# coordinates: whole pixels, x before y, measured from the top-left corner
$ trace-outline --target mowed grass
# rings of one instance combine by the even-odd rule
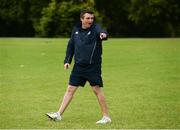
[[[67,128],[71,129],[75,128],[86,129],[101,129],[144,128],[142,129],[151,128],[180,128],[180,39],[110,39],[104,43],[103,54],[102,74],[104,82],[104,91],[109,108],[110,115],[113,123],[105,125],[96,125],[95,122],[101,118],[101,111],[95,96],[92,91],[88,83],[84,88],[79,88],[75,95],[73,100],[65,112],[61,122],[54,122],[46,118],[45,113],[58,110],[60,102],[62,99],[67,86],[70,73],[72,68],[66,71],[63,67],[63,63],[68,39],[28,38],[1,38],[0,41],[0,128],[3,129],[7,128],[16,129],[20,128],[24,129],[28,128],[33,129],[37,128],[44,129],[60,129]]]

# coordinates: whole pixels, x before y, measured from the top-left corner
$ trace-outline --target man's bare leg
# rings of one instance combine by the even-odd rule
[[[74,94],[78,87],[76,86],[68,85],[66,92],[65,92],[63,100],[58,111],[60,114],[61,116],[63,114],[65,110],[68,106],[72,99]]]
[[[106,103],[104,94],[101,88],[102,87],[96,86],[92,86],[93,91],[97,97],[99,103],[102,111],[103,116],[105,116],[109,117],[108,108]]]
[[[96,86],[92,86],[92,88],[97,98],[100,105],[103,116],[102,119],[101,119],[95,123],[98,124],[104,124],[112,122],[111,121],[110,116],[109,118],[108,108],[106,103],[104,94],[101,88],[102,87]]]

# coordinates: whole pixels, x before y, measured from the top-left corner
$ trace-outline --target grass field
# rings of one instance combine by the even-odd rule
[[[109,106],[112,123],[107,125],[96,125],[95,122],[101,118],[101,112],[97,101],[88,83],[86,84],[85,88],[79,88],[73,100],[63,116],[63,120],[60,122],[54,122],[47,119],[45,115],[46,112],[57,111],[59,104],[65,92],[71,70],[63,70],[63,61],[64,59],[66,46],[68,39],[18,38],[1,38],[0,41],[0,128],[23,129],[29,128],[33,129],[37,128],[44,129],[60,129],[67,128],[71,129],[75,128],[86,129],[108,129],[137,128],[148,129],[180,128],[180,39],[110,39],[104,43],[103,54],[103,65],[102,65],[104,84],[104,90],[107,100]]]

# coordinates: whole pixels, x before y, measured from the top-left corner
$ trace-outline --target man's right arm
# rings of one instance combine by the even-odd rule
[[[69,68],[72,61],[72,60],[74,53],[74,42],[73,38],[74,40],[73,35],[74,31],[72,31],[71,37],[68,43],[66,51],[66,55],[64,61],[64,65],[65,69]]]

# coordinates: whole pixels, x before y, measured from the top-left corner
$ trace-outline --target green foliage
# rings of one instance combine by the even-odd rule
[[[50,29],[51,23],[53,26],[53,19],[52,19],[55,14],[56,8],[56,1],[54,0],[52,0],[51,3],[49,3],[48,7],[43,9],[42,12],[42,19],[41,17],[39,26],[38,23],[35,27],[38,33],[40,33],[40,36],[47,36],[49,31],[51,28]]]
[[[71,32],[73,25],[79,22],[79,17],[80,11],[84,8],[92,8],[92,10],[94,6],[94,2],[91,0],[86,0],[86,2],[79,1],[79,2],[71,0],[72,1],[63,1],[59,2],[55,0],[52,0],[48,7],[44,8],[42,12],[42,17],[41,17],[39,25],[36,26],[36,30],[37,30],[39,36],[51,37],[56,36],[69,36]],[[95,14],[96,17],[97,15],[97,20],[100,21],[102,21],[101,20],[97,11],[94,8]]]
[[[130,8],[129,19],[135,22],[139,28],[142,28],[142,33],[145,33],[153,35],[152,33],[155,32],[159,33],[159,35],[171,36],[173,37],[180,34],[176,32],[180,29],[180,28],[176,28],[180,26],[180,25],[178,21],[180,20],[180,4],[175,0],[131,0],[131,4]],[[154,34],[157,35],[158,37],[158,34]]]
[[[0,36],[34,36],[35,31],[33,26],[35,22],[37,22],[41,14],[41,11],[43,7],[47,4],[49,0],[44,1],[44,0],[5,0],[1,0],[0,3]]]
[[[23,36],[30,37],[35,36],[52,37],[69,36],[72,28],[79,20],[79,13],[81,9],[86,8],[91,8],[94,10],[97,22],[101,23],[107,30],[112,37],[152,37],[176,37],[180,36],[180,0],[110,0],[112,1],[106,0],[0,0],[0,36],[6,37],[7,36]]]
[[[0,35],[3,36],[7,35],[10,36],[14,33],[15,33],[19,35],[23,35],[24,30],[25,31],[32,30],[32,28],[28,26],[31,24],[31,23],[27,16],[28,10],[29,10],[28,3],[29,2],[20,0],[19,1],[13,0],[1,0],[0,3]],[[20,25],[22,25],[26,22],[28,27],[24,28]],[[14,26],[15,25],[17,26]]]
[[[96,7],[102,16],[103,18],[103,23],[106,27],[108,31],[112,36],[116,37],[121,36],[130,35],[131,31],[131,24],[128,20],[128,8],[130,4],[130,0],[110,0],[112,1],[106,0],[95,0],[96,6]]]

